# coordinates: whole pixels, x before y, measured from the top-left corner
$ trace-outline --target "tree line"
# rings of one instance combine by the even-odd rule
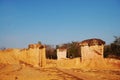
[[[118,36],[114,36],[114,40],[111,44],[107,45],[105,45],[104,52],[104,57],[107,58],[115,58],[120,59],[120,37]],[[81,50],[79,49],[81,49],[79,45],[79,42],[75,42],[73,41],[70,43],[65,43],[60,45],[64,47],[67,49],[67,56],[65,57],[69,58],[72,58],[81,57]],[[57,59],[57,53],[56,49],[59,48],[59,45],[53,46],[55,45],[50,45],[46,44],[45,47],[46,45],[46,58],[49,59]],[[38,41],[38,44],[42,44],[41,41]],[[3,50],[7,48],[5,48],[0,48],[0,50]]]
[[[104,57],[107,58],[115,58],[120,59],[120,37],[114,36],[114,40],[111,44],[107,45],[105,45],[104,50]],[[79,49],[81,49],[79,45],[79,42],[72,42],[70,43],[66,43],[61,45],[67,49],[67,56],[65,57],[69,58],[72,58],[81,57],[81,50]],[[59,46],[60,45],[56,45],[56,47],[52,45],[46,45],[46,58],[49,59],[57,59],[57,51],[56,50]]]
[[[70,58],[80,57],[80,48],[78,42],[70,42],[72,43],[67,43],[59,45],[55,45],[57,46],[55,47],[52,45],[46,45],[46,58],[49,59],[57,59],[57,51],[56,51],[59,47],[60,46],[61,46],[67,49],[67,56],[65,57]]]
[[[109,58],[115,58],[120,59],[120,37],[114,36],[115,39],[114,40],[111,44],[107,45],[105,45],[104,52],[104,57]]]

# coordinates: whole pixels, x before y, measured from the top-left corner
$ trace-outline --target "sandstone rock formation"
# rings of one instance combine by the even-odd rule
[[[60,59],[65,59],[67,55],[67,49],[64,47],[59,47],[57,50],[57,57],[58,61]]]
[[[102,68],[106,67],[106,65],[103,58],[104,46],[105,42],[103,40],[94,38],[95,39],[91,39],[85,40],[81,42],[80,41],[81,51],[81,56],[82,60],[81,60],[83,64],[82,65],[87,68],[94,68],[92,69]]]
[[[3,64],[20,64],[18,63],[22,64],[20,63],[24,64],[28,64],[35,67],[45,67],[46,63],[45,48],[45,46],[38,44],[32,44],[28,45],[28,48],[20,50],[21,49],[11,49],[1,50],[0,53],[0,63]]]

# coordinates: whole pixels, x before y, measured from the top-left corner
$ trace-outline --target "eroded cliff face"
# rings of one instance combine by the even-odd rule
[[[5,50],[0,50],[0,63],[3,64],[18,64],[19,63],[17,55],[19,53],[19,49],[7,49]]]
[[[23,64],[23,66],[27,64],[28,65],[35,67],[57,67],[68,68],[72,68],[89,69],[107,69],[109,68],[110,69],[114,67],[108,64],[111,64],[111,61],[108,60],[108,61],[103,58],[103,51],[104,45],[103,45],[99,43],[99,44],[96,45],[96,44],[88,46],[89,45],[82,45],[81,50],[81,54],[82,54],[81,58],[70,59],[66,58],[58,60],[46,60],[45,46],[37,44],[31,44],[27,47],[29,48],[21,49],[10,49],[0,50],[0,64]],[[119,62],[112,62],[113,65],[113,63],[118,66]],[[95,43],[97,43],[96,40]],[[60,56],[59,54],[58,56]]]
[[[57,49],[57,58],[58,60],[62,59],[66,59],[67,51],[67,49]]]
[[[46,62],[45,59],[46,59],[45,56],[45,47],[43,45],[35,44],[30,44],[28,47],[28,48],[20,50],[21,49],[12,49],[0,50],[0,63],[3,64],[19,64],[20,63],[29,64],[36,67],[44,67]]]
[[[95,69],[99,69],[108,68],[108,66],[105,62],[103,57],[104,51],[104,46],[105,42],[103,40],[99,39],[94,38],[96,39],[91,39],[85,40],[80,43],[81,49],[81,54],[82,62],[82,66],[85,68]]]

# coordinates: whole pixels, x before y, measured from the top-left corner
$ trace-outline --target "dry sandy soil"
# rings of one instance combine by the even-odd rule
[[[25,64],[0,64],[0,80],[120,80],[120,64],[116,63],[112,63],[113,65],[117,65],[119,67],[115,69],[96,70],[83,70],[79,68],[65,68],[56,66],[56,61],[48,60],[47,62],[52,65],[47,65],[47,67],[46,68],[32,67],[31,65]],[[113,62],[115,62],[114,60]]]

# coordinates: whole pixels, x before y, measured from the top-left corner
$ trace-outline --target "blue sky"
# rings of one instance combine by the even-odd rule
[[[120,0],[0,0],[0,47],[13,48],[22,48],[27,47],[28,44],[32,43],[36,43],[40,41],[44,44],[55,44],[53,45],[75,41],[81,41],[85,39],[94,38],[99,38],[104,40],[108,44],[112,43],[114,39],[113,35],[114,36],[120,36]]]

